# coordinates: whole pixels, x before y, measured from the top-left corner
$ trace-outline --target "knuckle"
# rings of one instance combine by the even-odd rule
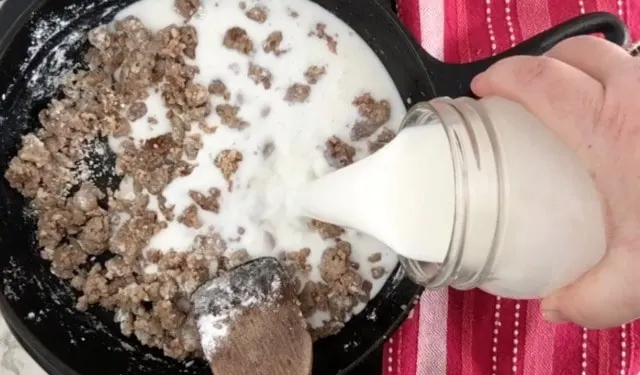
[[[487,80],[491,81],[493,85],[504,89],[507,88],[511,90],[521,89],[531,85],[543,86],[555,81],[554,74],[554,69],[558,67],[554,59],[544,56],[529,56],[519,55],[505,58],[494,63],[485,74]]]
[[[530,85],[535,82],[548,81],[553,79],[554,60],[545,56],[529,57],[522,56],[518,65],[518,67],[515,73],[518,80],[523,87]]]
[[[605,132],[611,136],[612,140],[617,140],[624,137],[625,129],[625,125],[627,121],[628,111],[622,102],[611,95],[607,95],[603,104],[595,111],[594,116],[595,131]]]
[[[604,132],[614,140],[619,140],[627,137],[637,130],[635,124],[632,120],[640,116],[640,107],[636,104],[635,93],[640,82],[640,64],[633,64],[634,66],[617,74],[605,84],[604,93],[604,97],[595,112],[594,123],[598,131]]]
[[[603,98],[602,91],[599,91],[583,89],[584,90],[575,90],[575,92],[568,93],[567,95],[571,95],[575,97],[576,108],[572,110],[583,113],[588,120],[589,113],[594,116],[602,111],[603,103]]]

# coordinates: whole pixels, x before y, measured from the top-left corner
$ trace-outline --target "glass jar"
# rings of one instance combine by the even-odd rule
[[[450,146],[455,184],[455,204],[453,228],[445,260],[441,263],[431,263],[400,257],[401,263],[414,281],[430,289],[448,286],[463,290],[477,287],[492,294],[512,298],[540,298],[572,282],[601,259],[606,249],[603,215],[598,194],[587,170],[575,154],[551,131],[534,116],[517,103],[496,97],[477,100],[469,98],[440,98],[413,106],[403,121],[402,128],[417,126],[438,126],[444,128]]]

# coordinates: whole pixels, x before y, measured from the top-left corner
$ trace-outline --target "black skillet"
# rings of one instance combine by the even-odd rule
[[[13,332],[39,364],[53,375],[106,375],[205,374],[207,370],[203,361],[180,362],[166,358],[159,351],[151,350],[120,334],[110,313],[97,309],[82,313],[74,310],[73,294],[66,285],[50,273],[48,264],[40,259],[34,241],[34,221],[25,211],[25,201],[0,178],[0,308]],[[87,45],[73,32],[84,32],[111,19],[116,12],[134,0],[7,0],[0,14],[0,175],[4,175],[9,160],[17,152],[20,136],[37,126],[37,113],[55,93],[53,83],[46,78],[59,72],[56,55],[76,60]],[[453,96],[468,95],[470,79],[501,57],[517,54],[541,54],[563,39],[580,34],[601,33],[608,39],[618,44],[625,43],[627,36],[626,29],[619,19],[611,15],[601,13],[582,16],[543,33],[494,58],[473,63],[458,65],[444,64],[425,53],[397,21],[387,3],[381,4],[373,0],[314,0],[350,25],[375,51],[391,75],[402,97],[412,104],[438,96]],[[338,335],[318,342],[315,348],[314,375],[345,374],[382,343],[402,322],[421,290],[407,279],[397,268],[378,297]],[[37,24],[48,26],[43,34],[47,40],[41,48],[31,46],[30,36]],[[66,47],[54,50],[61,43]]]

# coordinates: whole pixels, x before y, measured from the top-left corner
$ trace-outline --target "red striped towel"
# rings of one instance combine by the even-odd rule
[[[386,345],[383,366],[385,375],[482,375],[505,374],[546,375],[597,375],[640,374],[640,323],[634,323],[603,331],[589,330],[573,325],[550,325],[543,320],[539,311],[539,302],[531,302],[500,299],[478,291],[464,292],[444,290],[426,293],[407,321]],[[463,62],[478,59],[501,51],[549,27],[581,13],[603,10],[622,16],[632,29],[632,39],[637,40],[640,35],[640,0],[398,0],[399,16],[430,53],[448,62]]]

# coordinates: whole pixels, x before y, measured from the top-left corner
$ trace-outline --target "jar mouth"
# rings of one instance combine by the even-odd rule
[[[501,185],[496,140],[489,120],[474,100],[467,98],[439,98],[426,103],[419,103],[411,109],[399,129],[410,126],[440,126],[444,130],[450,147],[454,184],[454,216],[452,232],[445,259],[440,263],[426,262],[400,257],[399,260],[413,281],[429,289],[435,289],[447,286],[452,286],[458,289],[470,289],[476,287],[489,277],[495,255],[495,244],[500,212]]]
[[[415,283],[430,289],[435,289],[434,283],[434,279],[439,273],[443,263],[435,263],[419,261],[407,258],[402,256],[398,256],[398,260],[407,273],[411,280]]]
[[[400,131],[406,127],[419,126],[439,126],[444,130],[451,151],[452,167],[454,174],[454,221],[446,256],[442,263],[420,261],[399,256],[399,261],[411,279],[418,284],[430,289],[435,289],[448,285],[460,265],[462,250],[464,246],[464,236],[466,223],[468,195],[466,188],[468,184],[465,166],[467,162],[460,140],[452,127],[446,124],[464,122],[462,115],[452,106],[444,102],[433,101],[424,103],[419,103],[412,107],[400,126]]]

